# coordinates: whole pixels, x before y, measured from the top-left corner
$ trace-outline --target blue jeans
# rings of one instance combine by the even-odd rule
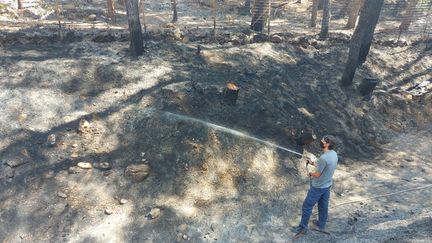
[[[312,213],[313,206],[318,202],[318,224],[319,228],[324,229],[327,221],[328,215],[328,210],[330,191],[330,187],[326,188],[315,188],[311,186],[305,199],[303,203],[302,210],[302,216],[301,221],[299,226],[303,228],[307,228],[309,219]]]

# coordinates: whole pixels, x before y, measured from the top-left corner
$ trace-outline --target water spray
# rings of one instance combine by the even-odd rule
[[[269,146],[272,147],[277,148],[282,150],[302,157],[306,157],[307,158],[305,155],[290,149],[281,146],[261,139],[255,137],[239,131],[222,126],[199,119],[191,117],[173,113],[169,112],[164,112],[165,115],[169,117],[173,117],[176,119],[181,120],[190,121],[202,124],[208,127],[214,128],[214,129],[240,137],[244,137],[255,141]]]

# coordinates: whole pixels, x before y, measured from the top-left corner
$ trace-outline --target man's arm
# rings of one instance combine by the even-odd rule
[[[312,177],[316,177],[314,178],[320,177],[321,173],[319,172],[309,172],[309,176]]]

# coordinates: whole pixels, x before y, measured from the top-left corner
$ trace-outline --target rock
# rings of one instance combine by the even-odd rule
[[[274,43],[281,43],[283,42],[283,38],[281,36],[277,35],[273,35],[270,37],[270,41]]]
[[[113,212],[110,208],[106,208],[104,211],[105,214],[107,215],[111,215]]]
[[[56,144],[56,135],[54,134],[50,134],[47,138],[47,145],[50,147],[54,147]]]
[[[97,169],[104,170],[108,170],[112,168],[111,164],[108,162],[96,162],[98,163],[93,163],[93,167]]]
[[[125,171],[125,176],[131,179],[136,182],[143,181],[149,174],[150,170],[150,166],[147,164],[134,164],[127,166],[127,167]]]
[[[64,199],[68,197],[67,196],[66,194],[62,192],[58,192],[57,195],[59,197]]]
[[[127,203],[129,201],[127,199],[121,198],[119,202],[120,202],[121,205],[123,205]]]
[[[19,152],[17,151],[14,153],[18,152],[18,154],[11,153],[3,157],[3,161],[5,161],[4,163],[8,165],[13,168],[16,167],[23,165],[30,162],[30,157],[27,150],[25,149],[23,149]]]
[[[72,148],[77,148],[78,146],[78,144],[72,144]]]
[[[151,210],[147,216],[148,218],[153,219],[158,218],[160,216],[161,212],[160,208],[154,207],[156,208],[151,209]]]
[[[188,225],[184,224],[182,224],[177,227],[177,232],[179,232],[183,233],[187,232],[188,228]]]
[[[76,174],[81,172],[81,169],[77,166],[71,166],[73,167],[69,167],[68,172],[70,174]]]
[[[183,239],[183,234],[182,233],[178,233],[176,237],[176,242],[181,242]]]
[[[81,120],[80,120],[79,124],[78,131],[84,133],[82,132],[87,132],[88,130],[89,128],[90,130],[90,124],[87,120],[83,119]]]
[[[13,178],[14,176],[14,171],[11,167],[7,166],[5,168],[5,174],[6,178]]]
[[[80,168],[83,169],[89,169],[93,168],[92,164],[88,162],[80,162],[76,165]]]
[[[87,16],[87,20],[92,21],[96,21],[97,17],[96,14],[89,14],[91,15]]]
[[[188,239],[188,236],[185,234],[183,234],[183,239],[186,240]]]

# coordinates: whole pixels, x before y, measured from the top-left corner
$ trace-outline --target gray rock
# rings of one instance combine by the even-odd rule
[[[107,215],[111,215],[113,212],[110,208],[106,208],[104,211],[105,214]]]
[[[277,35],[273,35],[270,37],[270,41],[274,43],[281,43],[283,42],[283,38],[281,36]]]
[[[129,201],[127,199],[121,198],[119,201],[120,204],[123,205],[127,203]]]
[[[68,197],[67,196],[66,194],[62,192],[58,192],[57,195],[59,197],[64,199]]]
[[[77,174],[81,172],[81,169],[77,166],[71,166],[73,167],[69,167],[68,172],[70,174]]]
[[[104,170],[108,170],[112,168],[111,164],[108,162],[95,162],[97,163],[93,163],[93,167],[97,169]]]
[[[56,135],[54,134],[50,134],[47,138],[47,145],[50,147],[54,147],[56,144]]]
[[[150,166],[147,164],[134,164],[127,166],[127,167],[125,171],[125,176],[130,179],[136,182],[143,181],[149,174],[150,170]]]
[[[152,209],[151,210],[147,216],[148,218],[153,219],[158,218],[161,214],[161,209],[156,207]]]

